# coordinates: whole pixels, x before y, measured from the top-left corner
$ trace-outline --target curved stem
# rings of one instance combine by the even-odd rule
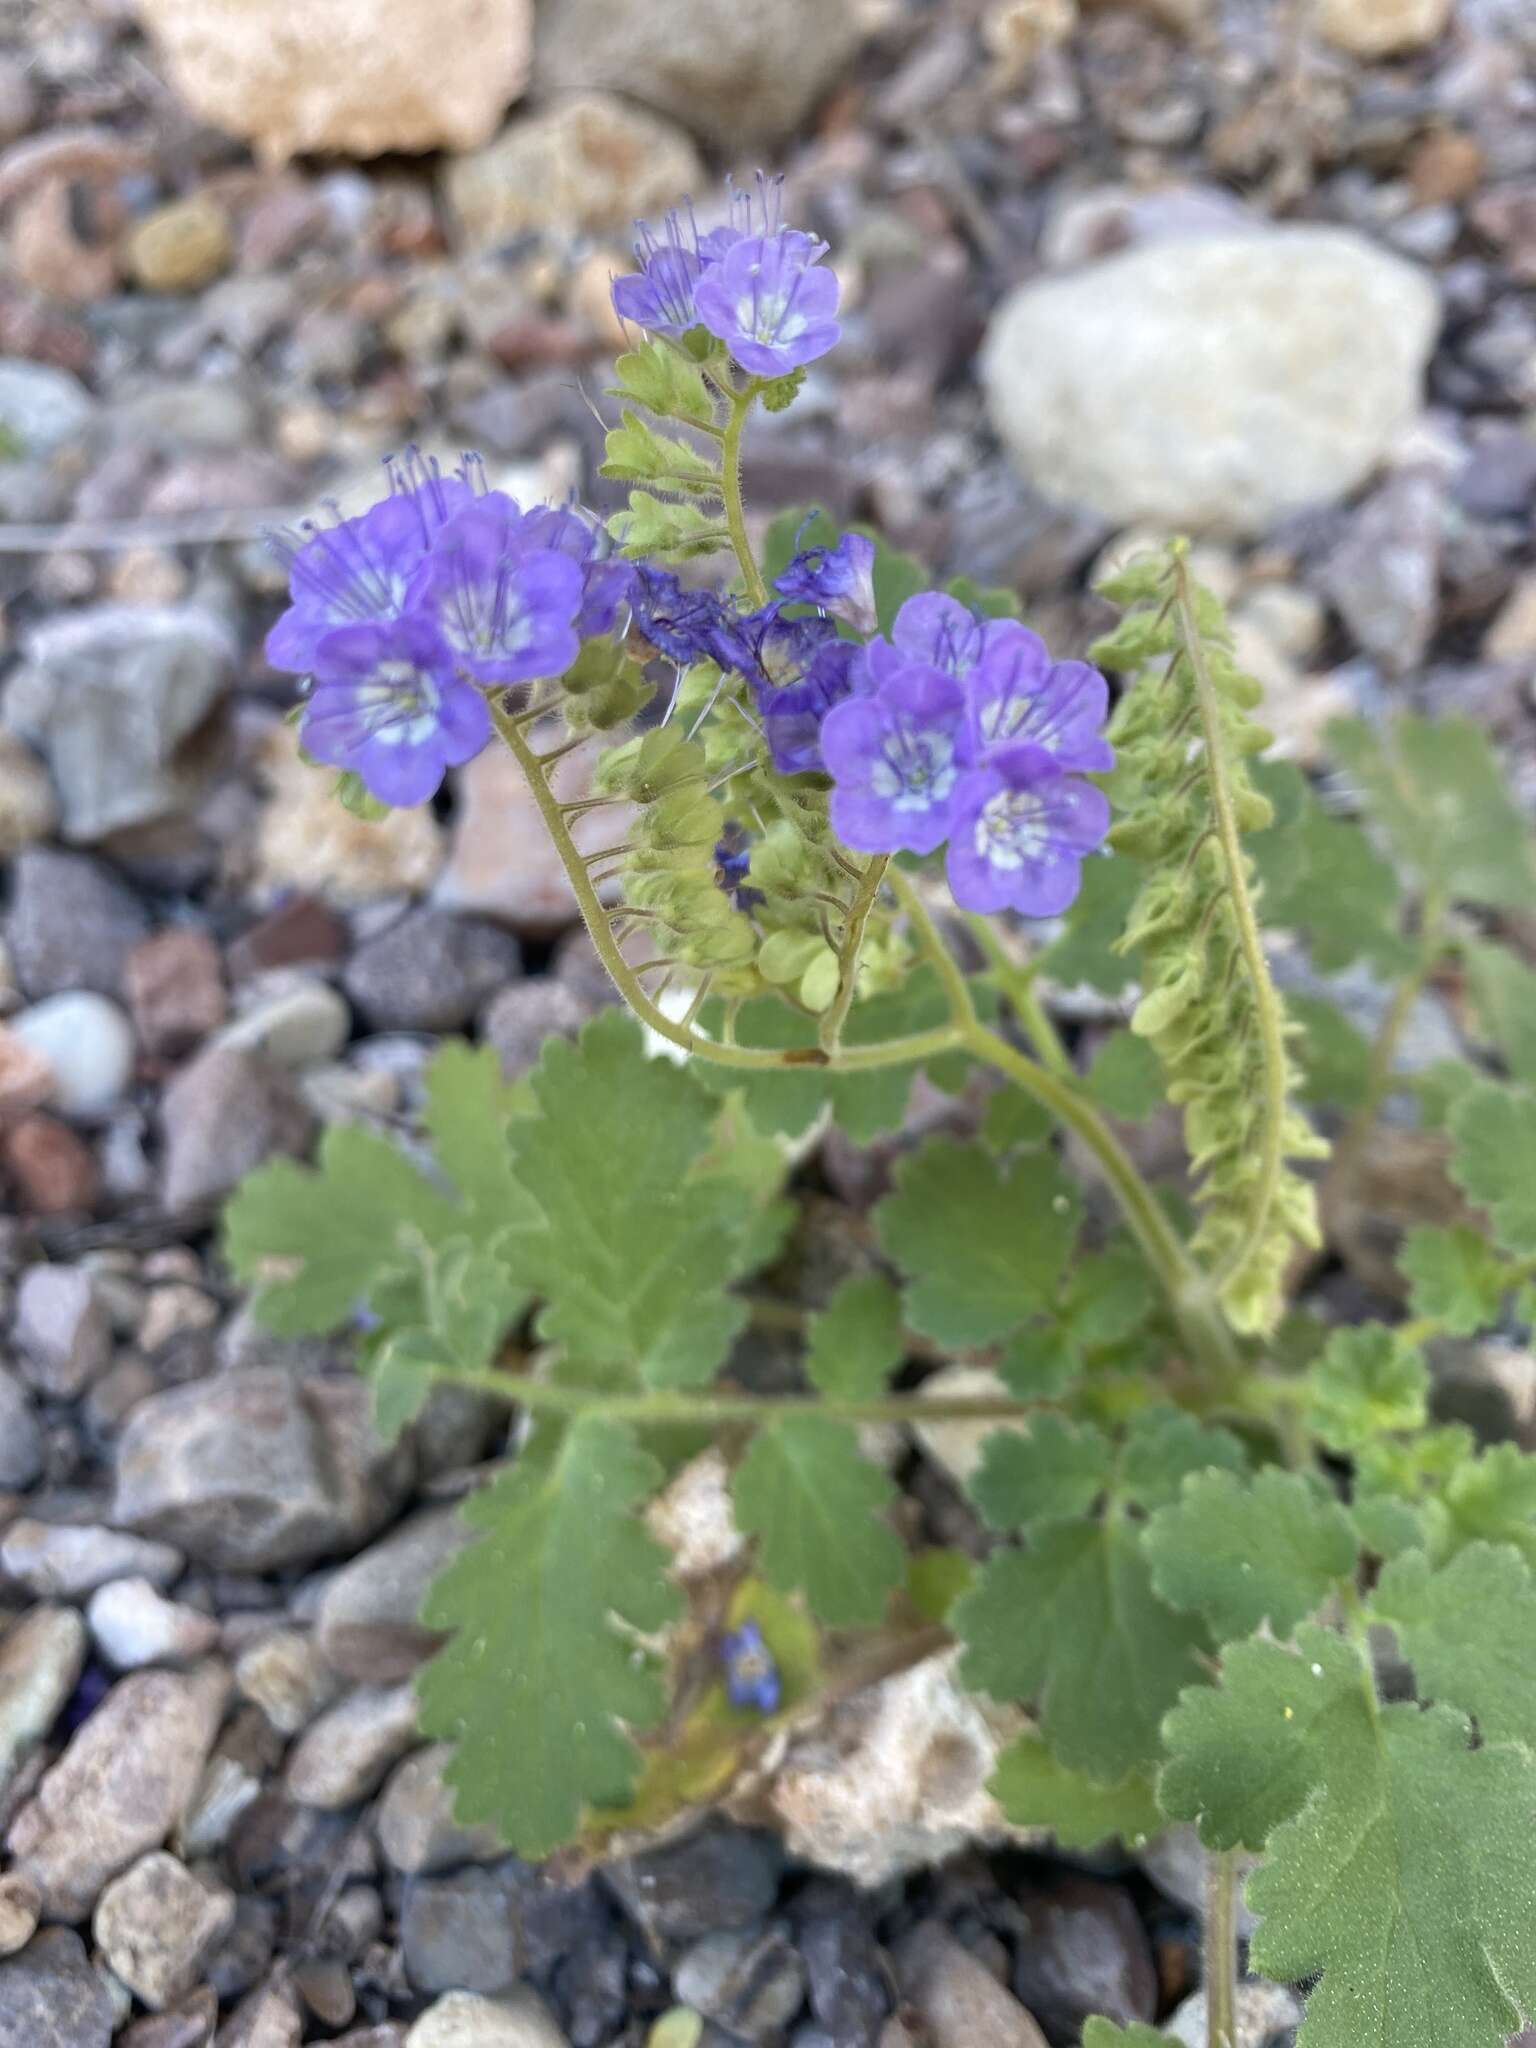
[[[748,539],[742,491],[741,464],[741,447],[744,430],[756,392],[756,382],[753,378],[742,390],[731,393],[731,412],[722,437],[722,488],[730,540],[742,574],[750,604],[755,609],[767,604],[768,592]]]
[[[1076,1074],[1072,1061],[1035,988],[1034,970],[1012,958],[990,920],[975,912],[966,913],[966,922],[991,964],[993,976],[1013,1010],[1042,1063],[1065,1078]]]
[[[1237,1910],[1237,1877],[1234,1851],[1208,1852],[1206,1864],[1203,1939],[1203,1959],[1207,2009],[1207,2048],[1236,2048]]]
[[[820,1030],[820,1043],[829,1053],[836,1052],[856,988],[859,959],[865,932],[889,864],[889,855],[874,855],[870,859],[848,911],[839,956],[839,983],[833,1002],[824,1016]]]
[[[1193,678],[1217,836],[1226,873],[1227,897],[1234,915],[1240,952],[1249,978],[1258,1027],[1262,1062],[1263,1120],[1255,1194],[1245,1233],[1215,1279],[1220,1288],[1242,1273],[1263,1241],[1282,1170],[1284,1125],[1287,1102],[1287,1073],[1281,1009],[1272,984],[1247,879],[1245,858],[1228,780],[1225,741],[1216,692],[1207,665],[1194,605],[1188,566],[1181,553],[1174,565],[1175,593],[1184,651]]]

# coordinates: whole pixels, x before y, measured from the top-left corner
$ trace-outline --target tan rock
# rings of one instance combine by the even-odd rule
[[[41,1898],[36,1886],[21,1873],[11,1873],[0,1878],[0,1957],[14,1954],[26,1946],[37,1928],[41,1907]]]
[[[352,815],[332,795],[335,777],[300,760],[294,730],[285,724],[274,731],[261,762],[272,791],[258,827],[255,887],[268,899],[293,889],[340,904],[358,903],[381,895],[424,893],[443,863],[442,833],[428,807],[394,810],[374,823]]]
[[[698,185],[703,171],[691,141],[670,123],[606,93],[587,92],[564,99],[536,114],[515,120],[492,144],[446,167],[444,191],[463,240],[471,246],[495,245],[526,231],[603,232],[627,228],[637,216],[662,213]]]
[[[172,83],[202,120],[252,140],[269,160],[317,150],[365,157],[396,150],[472,149],[485,141],[527,80],[532,28],[530,0],[272,0],[139,0],[139,15],[163,53]]]
[[[0,1122],[17,1118],[49,1101],[54,1091],[56,1078],[52,1062],[8,1027],[0,1023]]]
[[[228,216],[218,202],[206,194],[196,194],[154,209],[137,222],[128,237],[125,250],[126,267],[131,277],[146,291],[183,294],[209,285],[228,268],[234,251]]]
[[[236,1906],[233,1894],[213,1881],[203,1882],[174,1857],[157,1850],[144,1856],[105,1889],[93,1916],[93,1935],[116,1976],[152,2011],[160,2011],[194,1986],[202,1962],[233,1926]]]
[[[1483,652],[1488,659],[1499,662],[1530,662],[1536,655],[1536,574],[1530,574],[1520,580],[1504,603],[1484,637]]]
[[[0,731],[0,861],[49,836],[58,822],[59,810],[53,786],[44,763],[22,740],[7,731]]]
[[[1337,47],[1363,58],[1385,57],[1421,48],[1435,41],[1445,31],[1451,17],[1453,0],[1315,0],[1314,23],[1318,33]]]

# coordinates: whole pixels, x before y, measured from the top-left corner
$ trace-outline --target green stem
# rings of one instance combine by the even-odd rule
[[[830,1055],[838,1049],[842,1031],[856,990],[859,959],[865,932],[889,864],[889,855],[874,855],[869,861],[848,912],[839,957],[839,983],[833,1002],[825,1014],[820,1029],[820,1044]]]
[[[1283,1140],[1287,1101],[1287,1070],[1281,1009],[1271,981],[1247,878],[1246,861],[1229,785],[1224,734],[1217,695],[1206,660],[1194,606],[1190,574],[1182,553],[1174,567],[1176,599],[1184,648],[1194,683],[1217,838],[1226,872],[1227,898],[1234,914],[1240,950],[1248,976],[1257,1019],[1262,1066],[1263,1117],[1255,1191],[1245,1233],[1215,1280],[1220,1288],[1242,1273],[1264,1239],[1283,1166]]]
[[[1207,2048],[1236,2048],[1237,1919],[1237,1871],[1234,1851],[1207,1852],[1203,1938],[1203,1962],[1207,2007]]]
[[[1073,1063],[1035,988],[1034,969],[1012,958],[990,919],[978,913],[966,913],[966,923],[989,960],[994,977],[1043,1064],[1064,1077],[1075,1075]]]
[[[654,1032],[686,1052],[734,1069],[782,1071],[806,1064],[846,1073],[914,1063],[954,1049],[961,1040],[953,1024],[879,1044],[840,1048],[834,1056],[817,1047],[790,1051],[729,1045],[709,1038],[667,1015],[646,991],[615,940],[608,915],[585,864],[571,839],[562,809],[517,719],[506,712],[495,695],[487,699],[495,729],[524,772],[543,824],[568,879],[595,949],[631,1011]]]
[[[746,527],[741,474],[743,432],[756,394],[757,380],[751,379],[743,389],[730,393],[731,412],[722,437],[722,486],[729,534],[752,608],[760,608],[768,602],[768,593],[749,541]]]

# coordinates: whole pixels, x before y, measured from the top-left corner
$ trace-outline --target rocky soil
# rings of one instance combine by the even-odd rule
[[[758,512],[805,501],[874,521],[941,570],[1014,585],[1052,643],[1076,652],[1102,621],[1089,572],[1137,531],[1194,527],[1287,752],[1320,771],[1328,718],[1397,704],[1471,715],[1536,802],[1536,19],[1520,0],[1157,0],[1076,8],[1073,0],[539,0],[424,0],[396,39],[361,33],[359,0],[312,0],[297,39],[274,35],[275,0],[0,0],[0,1875],[0,2048],[591,2047],[642,2042],[673,2008],[660,2048],[1025,2048],[1074,2042],[1085,2012],[1167,2019],[1180,2039],[1204,2039],[1193,1968],[1198,1864],[1177,1836],[1137,1864],[1001,1847],[983,1790],[992,1734],[933,1664],[853,1705],[827,1757],[792,1759],[763,1828],[727,1822],[586,1876],[530,1869],[451,1821],[437,1751],[418,1746],[409,1705],[419,1591],[459,1538],[452,1504],[506,1451],[510,1418],[490,1401],[440,1398],[396,1451],[371,1437],[363,1393],[332,1346],[280,1344],[252,1325],[210,1243],[218,1202],[248,1168],[347,1117],[408,1129],[435,1039],[467,1030],[519,1071],[608,997],[516,782],[486,755],[433,808],[362,826],[299,763],[261,642],[282,588],[260,530],[325,498],[365,503],[388,449],[476,447],[515,492],[607,504],[594,403],[616,340],[606,295],[634,214],[716,191],[737,148],[787,171],[791,212],[832,242],[848,308],[845,344],[755,441],[748,484]],[[1453,1361],[1465,1413],[1536,1442],[1534,1362],[1510,1349]],[[820,1231],[878,1193],[890,1156],[831,1138],[804,1171]],[[906,1457],[914,1511],[954,1524],[962,1445],[929,1440]],[[1252,1985],[1243,2022],[1254,2048],[1295,2024],[1289,1993]],[[1454,1004],[1424,1000],[1409,1055],[1429,1062],[1457,1043]],[[939,1788],[919,1768],[940,1733],[967,1765]],[[1327,1287],[1380,1285],[1368,1246]],[[1339,993],[1367,1020],[1384,996],[1357,975]],[[1418,1199],[1399,1160],[1383,1193]]]

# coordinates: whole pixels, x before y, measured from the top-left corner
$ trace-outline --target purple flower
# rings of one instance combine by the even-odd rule
[[[774,767],[781,773],[826,772],[821,735],[826,716],[837,705],[858,694],[868,683],[862,648],[833,637],[817,650],[800,680],[778,686],[753,684],[754,700],[768,740]]]
[[[1040,746],[1025,742],[996,751],[983,766],[964,775],[954,789],[947,869],[953,899],[963,909],[988,913],[1008,908],[1032,918],[1054,915],[1065,909],[1079,892],[1082,858],[1101,844],[1111,823],[1108,799],[1094,786],[1062,772],[1056,760]]]
[[[480,690],[456,676],[452,656],[432,622],[416,615],[398,619],[344,626],[325,636],[313,690],[304,707],[300,738],[316,760],[359,775],[371,794],[394,807],[421,804],[437,791],[447,767],[468,761],[486,745],[492,732],[489,711]]]
[[[398,617],[404,608],[411,580],[436,536],[451,517],[473,501],[476,489],[467,472],[448,479],[412,450],[402,462],[386,461],[389,494],[362,514],[324,527],[307,522],[298,534],[273,534],[271,544],[289,570],[291,603],[268,633],[265,652],[272,667],[301,674],[311,673],[321,641],[336,628]]]
[[[646,642],[680,666],[714,658],[716,639],[724,619],[723,606],[712,592],[685,588],[673,572],[641,564],[636,571],[629,596],[635,628]]]
[[[730,896],[737,910],[748,911],[765,900],[762,892],[750,886],[748,882],[750,867],[750,838],[745,829],[735,820],[727,820],[714,850],[716,886]]]
[[[873,540],[850,531],[833,547],[813,547],[797,553],[775,583],[775,588],[786,601],[811,604],[853,626],[861,634],[873,633],[877,624],[873,574],[876,552]]]
[[[816,266],[827,245],[796,230],[783,228],[775,234],[746,237],[733,243],[699,278],[695,291],[695,306],[701,323],[728,346],[735,359],[755,375],[780,377],[828,352],[841,336],[837,319],[838,285],[834,274]]]
[[[981,620],[957,599],[942,592],[925,592],[906,599],[896,616],[890,641],[876,640],[870,643],[871,664],[878,679],[898,671],[909,661],[918,660],[964,681],[988,647],[1025,630],[1014,620]]]
[[[782,1685],[779,1670],[757,1623],[747,1618],[738,1630],[727,1633],[722,1639],[721,1650],[728,1700],[737,1709],[752,1709],[764,1714],[773,1714],[781,1703]]]
[[[575,621],[584,599],[583,570],[567,553],[530,543],[524,515],[506,494],[493,491],[453,517],[438,535],[409,590],[409,607],[431,619],[461,666],[481,684],[507,684],[563,674],[580,651]]]
[[[827,713],[821,729],[822,751],[834,784],[829,812],[835,832],[848,846],[864,852],[932,852],[948,837],[951,805],[960,770],[959,749],[964,719],[964,695],[957,681],[933,667],[915,663],[883,682],[876,695],[850,697]]]
[[[964,754],[968,764],[983,762],[994,749],[1025,740],[1045,749],[1063,771],[1104,772],[1114,768],[1114,752],[1102,733],[1108,709],[1108,687],[1102,674],[1081,661],[1053,663],[1044,643],[1033,633],[1018,626],[985,647],[966,680],[969,715]]]
[[[738,613],[723,610],[713,638],[713,653],[721,668],[738,670],[757,690],[799,682],[823,647],[835,638],[835,627],[829,619],[817,617],[789,618],[779,604],[771,603],[753,612]]]
[[[636,573],[634,565],[614,555],[610,538],[570,508],[536,508],[523,515],[521,533],[532,547],[550,549],[570,557],[578,565],[582,576],[582,603],[575,622],[578,635],[583,639],[611,633],[622,605],[628,600]]]
[[[638,238],[634,246],[638,272],[613,280],[612,301],[619,316],[649,331],[680,338],[699,323],[694,291],[707,263],[717,257],[735,236],[730,229],[717,230],[702,242],[690,206],[686,220],[677,209],[667,214],[659,237],[646,221],[636,222]],[[722,235],[728,238],[722,246],[717,239]]]

